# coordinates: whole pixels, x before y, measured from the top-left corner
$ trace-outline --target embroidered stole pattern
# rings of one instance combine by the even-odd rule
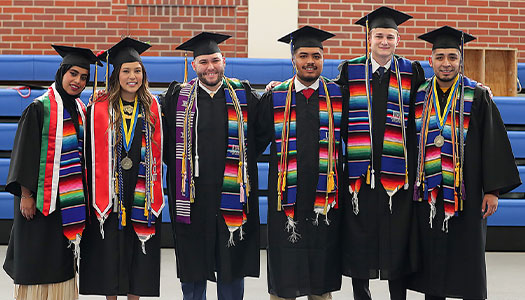
[[[292,242],[296,242],[300,236],[295,230],[294,211],[297,193],[297,161],[296,108],[295,91],[292,78],[275,87],[272,92],[274,111],[275,140],[277,152],[279,174],[277,190],[278,196],[278,210],[283,209],[287,217],[286,231],[291,232],[289,239]],[[319,174],[314,205],[314,211],[317,217],[321,214],[327,216],[329,209],[337,206],[338,195],[337,184],[338,180],[337,165],[338,155],[337,151],[340,141],[340,126],[342,110],[342,104],[340,86],[320,76],[319,93],[319,110],[320,128],[319,134],[320,138],[319,145]],[[328,218],[324,220],[328,225]],[[315,224],[319,223],[316,218]]]
[[[64,109],[62,99],[53,84],[44,95],[38,98],[44,107],[42,136],[40,154],[40,166],[36,199],[36,207],[46,216],[54,212],[57,206],[57,194],[59,200],[64,234],[71,243],[75,244],[75,251],[78,255],[78,247],[85,224],[85,197],[82,177],[84,176],[81,163],[83,156],[83,143],[84,135],[83,126],[85,118],[86,107],[79,99],[75,99],[75,104],[78,114],[79,129],[78,134],[68,111]]]
[[[430,219],[430,226],[436,212],[435,204],[440,188],[443,192],[445,219],[442,230],[447,231],[448,220],[462,209],[462,202],[465,198],[464,183],[460,182],[459,171],[459,155],[458,151],[459,139],[460,97],[453,99],[451,111],[448,115],[442,133],[445,141],[443,147],[437,147],[434,143],[435,137],[440,134],[435,106],[432,102],[432,91],[433,77],[421,85],[418,90],[415,107],[416,126],[418,141],[418,160],[416,184],[414,194],[414,200],[420,201],[427,200],[431,208]],[[470,119],[470,115],[476,82],[464,77],[463,81],[464,87],[464,123],[463,134],[466,142],[467,133]],[[460,188],[462,197],[458,199]]]
[[[375,187],[375,180],[373,162],[373,156],[371,127],[373,123],[372,116],[372,90],[367,91],[367,86],[371,86],[372,75],[370,62],[364,56],[349,61],[348,65],[349,105],[347,149],[346,148],[349,176],[349,189],[353,196],[353,207],[355,215],[359,212],[358,203],[358,194],[363,180],[373,188]],[[393,56],[391,64],[391,74],[389,83],[385,130],[383,142],[383,151],[381,161],[381,183],[390,197],[390,210],[392,205],[392,197],[401,187],[408,188],[408,180],[405,138],[409,110],[410,92],[412,80],[412,62],[401,57]],[[368,84],[366,78],[367,73],[369,74]]]

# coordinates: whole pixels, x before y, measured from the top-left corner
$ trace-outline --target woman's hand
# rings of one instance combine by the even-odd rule
[[[28,220],[32,220],[36,213],[36,205],[35,200],[31,191],[28,189],[22,186],[21,188],[22,192],[20,204],[20,211],[23,216]]]

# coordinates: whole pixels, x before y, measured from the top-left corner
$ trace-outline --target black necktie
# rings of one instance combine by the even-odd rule
[[[377,70],[379,76],[380,82],[385,72],[386,68],[382,66],[380,66]]]

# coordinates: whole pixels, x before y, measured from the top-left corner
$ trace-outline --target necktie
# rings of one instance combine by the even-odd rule
[[[380,82],[385,72],[386,68],[382,66],[380,66],[377,70],[377,72],[379,76],[379,77]]]
[[[310,98],[314,91],[314,89],[310,88],[305,88],[307,89],[303,89],[302,92],[306,99],[308,100]]]

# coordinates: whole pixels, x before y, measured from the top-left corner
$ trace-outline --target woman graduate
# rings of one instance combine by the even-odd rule
[[[117,295],[127,295],[129,299],[137,299],[141,296],[159,296],[160,266],[160,213],[164,205],[162,185],[162,127],[160,115],[160,106],[149,90],[146,72],[139,55],[151,46],[130,38],[125,38],[99,56],[102,60],[112,64],[114,69],[110,77],[107,91],[88,108],[86,132],[86,143],[89,147],[86,151],[90,199],[89,216],[90,220],[81,245],[80,282],[80,294],[105,295],[107,299],[117,299]]]
[[[74,258],[77,253],[85,222],[85,206],[86,202],[83,143],[86,106],[78,98],[88,82],[90,64],[97,62],[97,58],[90,49],[53,45],[54,49],[64,58],[55,76],[55,81],[42,96],[35,99],[24,111],[19,122],[13,148],[9,172],[5,189],[14,195],[14,220],[4,265],[4,269],[15,283],[14,299],[47,300],[69,300],[79,298],[76,283]]]

